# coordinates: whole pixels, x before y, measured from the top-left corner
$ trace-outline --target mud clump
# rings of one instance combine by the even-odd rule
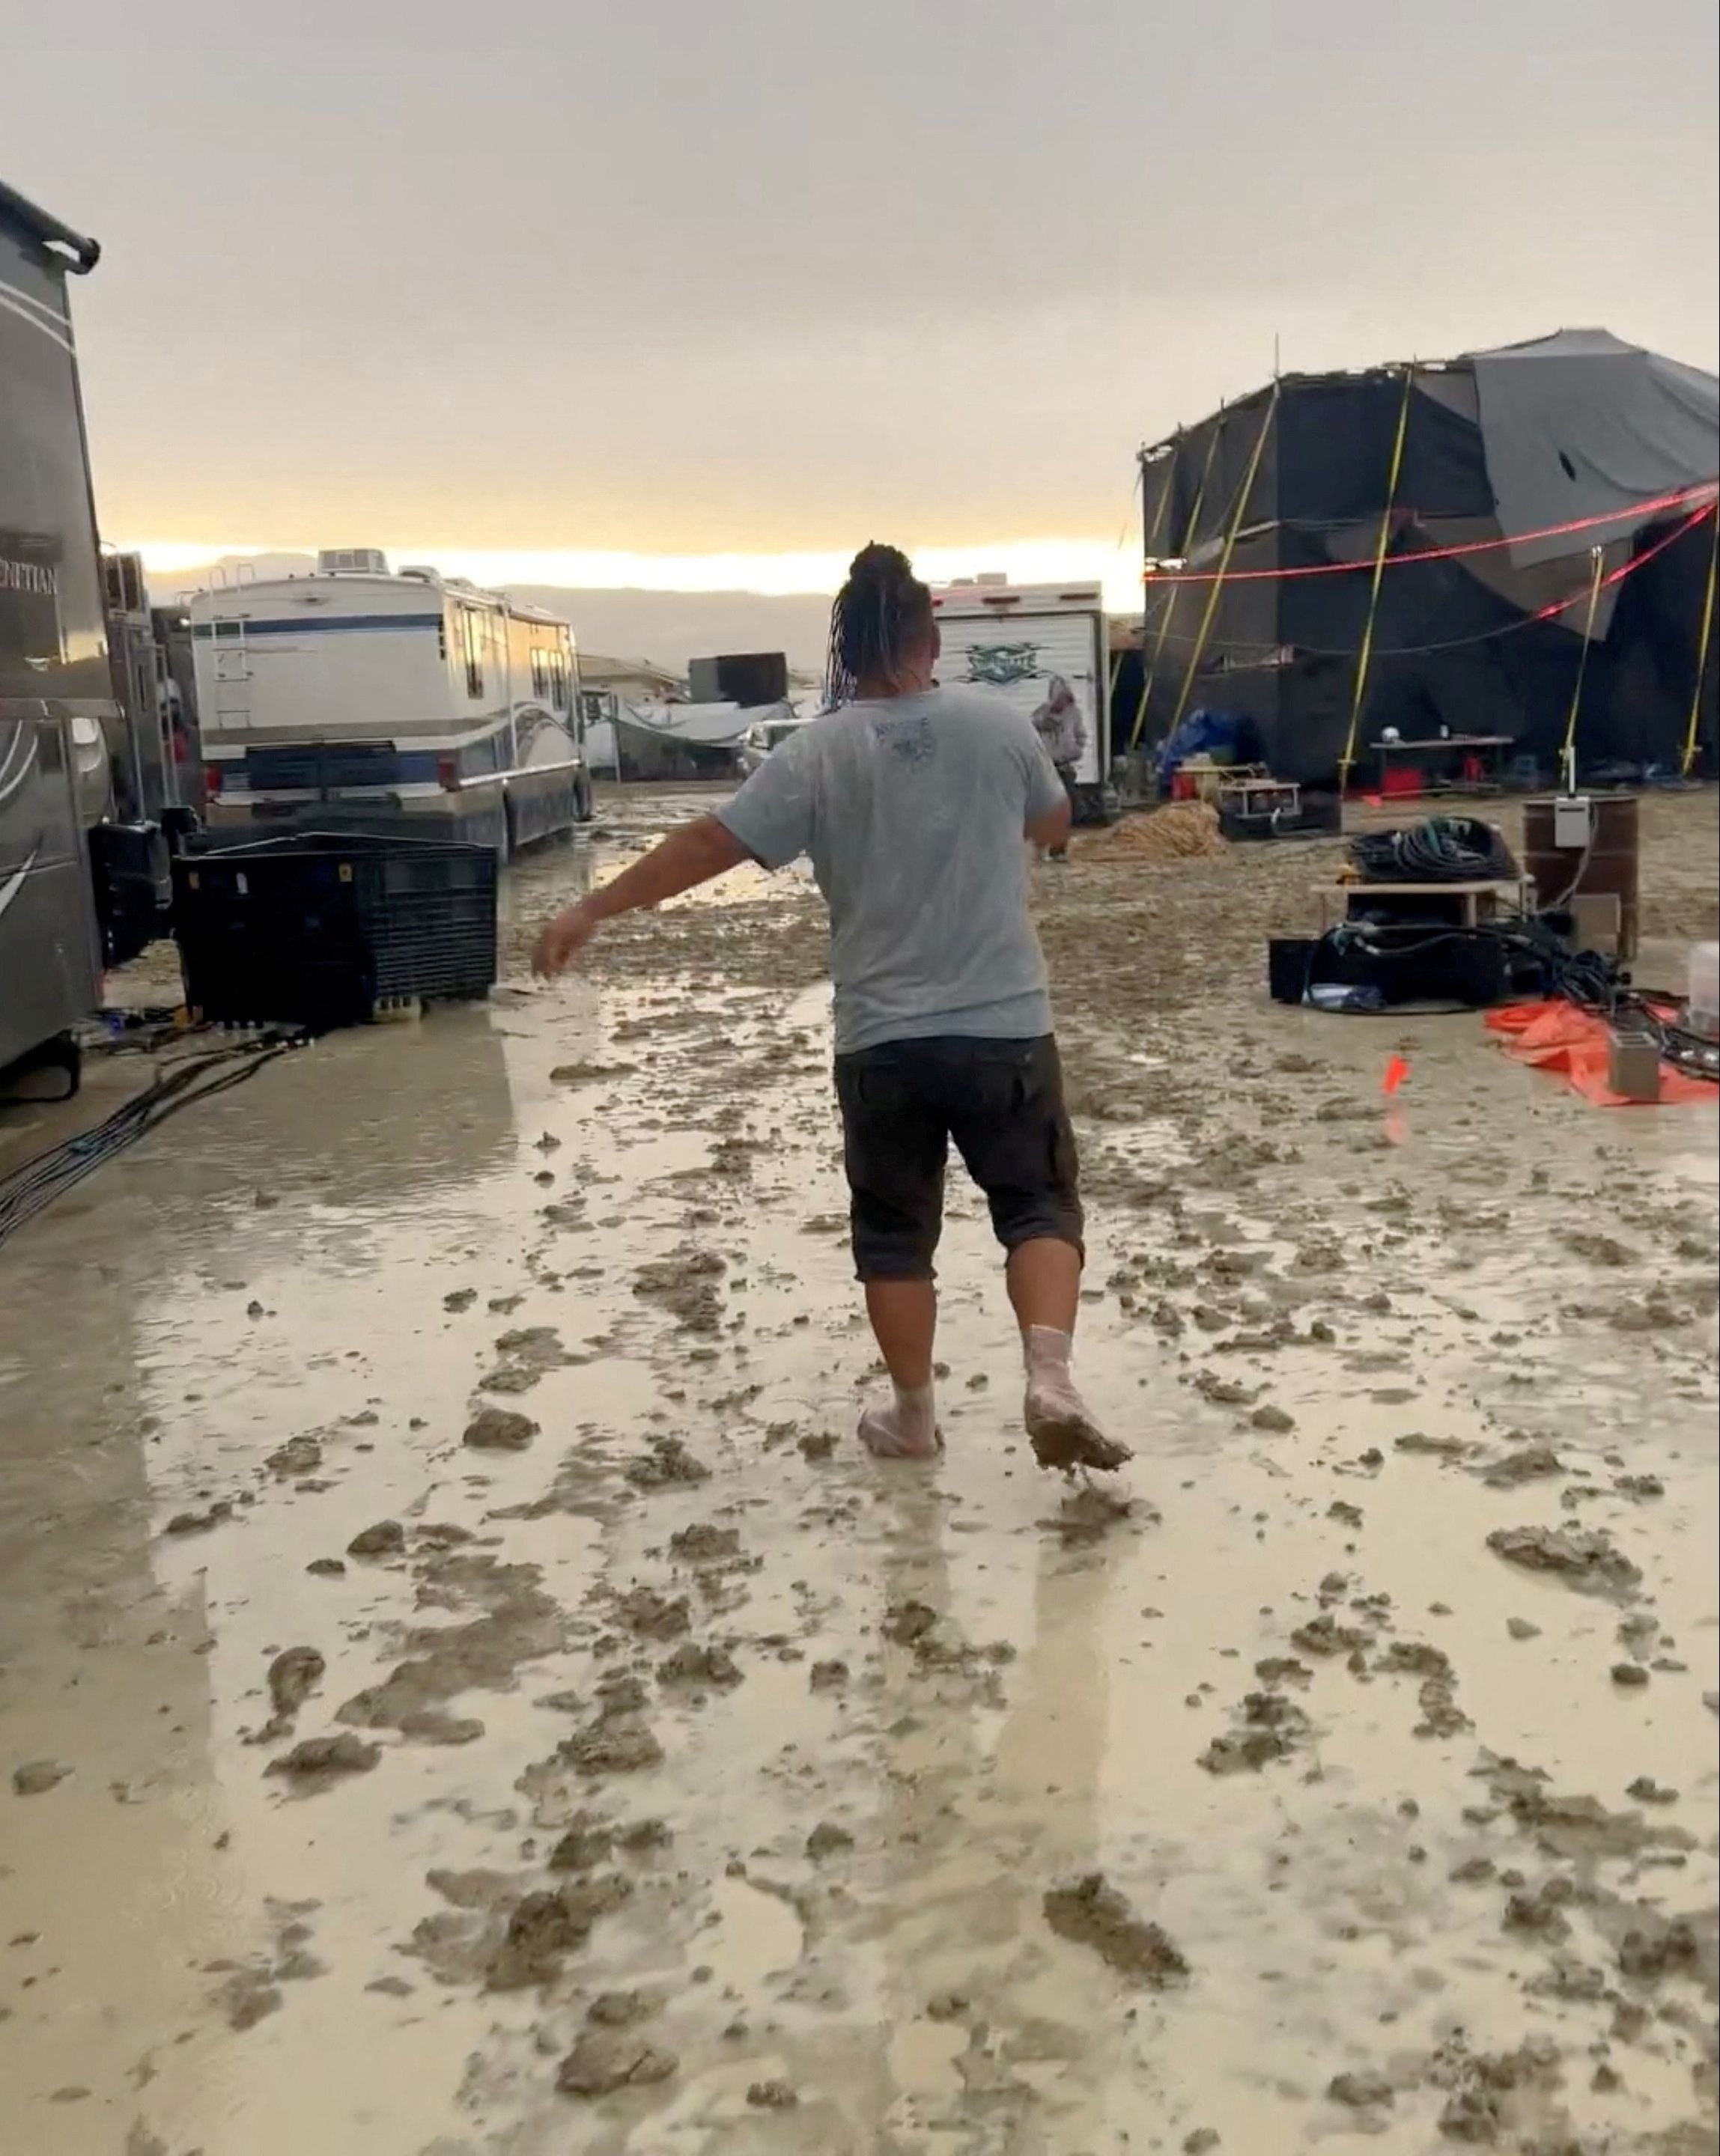
[[[658,2084],[672,2077],[679,2066],[675,2054],[648,2044],[635,2033],[589,2027],[583,2030],[559,2068],[556,2085],[561,2094],[594,2100],[628,2087]]]
[[[566,1351],[554,1327],[541,1326],[513,1329],[501,1335],[494,1344],[503,1361],[480,1382],[482,1391],[517,1394],[533,1389],[547,1371],[572,1365],[578,1359]]]
[[[1703,1963],[1702,1943],[1696,1925],[1689,1917],[1662,1918],[1645,1907],[1638,1912],[1639,1922],[1625,1933],[1618,1945],[1618,1962],[1621,1974],[1635,1983],[1652,1986],[1671,1974],[1701,1978]],[[1713,1918],[1711,1913],[1707,1921],[1712,1943]]]
[[[1102,1872],[1094,1872],[1071,1883],[1046,1891],[1041,1905],[1047,1924],[1060,1938],[1091,1948],[1117,1973],[1133,1983],[1156,1989],[1188,1976],[1188,1963],[1166,1933],[1157,1924],[1136,1916],[1126,1897],[1107,1882]]]
[[[176,1537],[208,1532],[233,1517],[234,1507],[229,1501],[219,1501],[202,1512],[186,1512],[177,1514],[168,1519],[162,1530],[163,1534]]]
[[[631,1589],[617,1601],[615,1613],[619,1620],[639,1637],[665,1641],[685,1635],[691,1628],[690,1607],[687,1597],[666,1598],[646,1586]]]
[[[321,1443],[310,1435],[300,1435],[291,1439],[266,1457],[264,1464],[279,1479],[295,1479],[315,1474],[323,1464],[323,1450]]]
[[[826,1821],[815,1826],[807,1838],[804,1852],[811,1861],[820,1862],[829,1857],[848,1852],[855,1846],[853,1835],[836,1824]]]
[[[938,1620],[937,1611],[926,1604],[910,1599],[890,1605],[880,1626],[882,1636],[892,1644],[911,1649],[930,1636]]]
[[[403,1555],[405,1549],[405,1532],[399,1521],[388,1519],[376,1523],[355,1535],[347,1547],[348,1555],[366,1558],[382,1558]]]
[[[779,2079],[753,2082],[747,2088],[746,2098],[748,2106],[757,2109],[786,2111],[798,2107],[799,2098],[798,2093],[791,2085]]]
[[[412,1742],[444,1747],[460,1747],[478,1741],[485,1735],[485,1724],[479,1718],[451,1716],[430,1708],[403,1714],[396,1725],[402,1735]]]
[[[1561,1476],[1566,1471],[1557,1453],[1547,1445],[1533,1445],[1512,1452],[1483,1471],[1481,1479],[1492,1487],[1514,1487],[1537,1480]]]
[[[527,1894],[511,1909],[503,1939],[491,1958],[485,1976],[485,1988],[494,1992],[527,1989],[551,1980],[558,1974],[562,1956],[587,1940],[595,1922],[628,1901],[633,1891],[631,1882],[619,1873],[608,1873]]]
[[[639,1990],[602,1993],[587,2008],[587,2021],[597,2026],[614,2029],[630,2027],[653,2017],[657,2010],[656,2002]]]
[[[1406,1455],[1427,1456],[1446,1460],[1461,1460],[1473,1449],[1466,1442],[1453,1438],[1435,1437],[1419,1431],[1404,1435],[1394,1440],[1394,1450]]]
[[[480,1410],[465,1429],[463,1444],[475,1450],[519,1451],[526,1448],[539,1432],[538,1424],[516,1411],[487,1406]]]
[[[1439,2118],[1439,2131],[1446,2139],[1476,2145],[1493,2145],[1507,2128],[1509,2100],[1515,2092],[1547,2089],[1557,2085],[1560,2074],[1560,2055],[1557,2044],[1549,2038],[1530,2038],[1512,2052],[1473,2055],[1457,2037],[1435,2054],[1425,2076],[1434,2087],[1446,2092],[1448,2099]]]
[[[347,1731],[338,1734],[305,1740],[285,1756],[272,1762],[265,1771],[308,1785],[325,1784],[342,1777],[373,1769],[381,1758],[381,1746],[365,1742]]]
[[[1487,1535],[1487,1544],[1505,1563],[1560,1577],[1579,1591],[1621,1596],[1633,1594],[1641,1578],[1640,1569],[1619,1551],[1604,1531],[1567,1526],[1556,1529],[1536,1527],[1498,1529]]]
[[[1395,2092],[1392,2083],[1381,2074],[1367,2071],[1343,2072],[1332,2079],[1327,2090],[1328,2098],[1348,2107],[1359,2109],[1389,2107],[1394,2103]]]
[[[38,1760],[22,1763],[13,1771],[12,1782],[15,1794],[22,1798],[49,1793],[74,1771],[69,1767],[50,1760]]]
[[[1343,1625],[1328,1610],[1295,1630],[1291,1635],[1292,1643],[1304,1652],[1324,1658],[1363,1654],[1374,1644],[1374,1634],[1364,1629]]]
[[[634,1715],[606,1715],[558,1748],[559,1755],[579,1774],[594,1779],[615,1774],[648,1771],[663,1763],[663,1748],[651,1730]]]
[[[552,1067],[548,1075],[551,1083],[572,1086],[582,1086],[632,1074],[638,1066],[627,1061],[606,1064],[589,1060],[582,1060]]]
[[[635,1488],[646,1492],[698,1484],[710,1478],[711,1469],[690,1451],[682,1440],[671,1435],[651,1440],[652,1450],[629,1463],[624,1471],[625,1479]]]
[[[809,1688],[814,1691],[832,1691],[843,1690],[848,1684],[850,1674],[848,1664],[840,1659],[829,1659],[814,1662],[810,1669],[809,1679]]]
[[[323,1655],[311,1646],[297,1646],[284,1650],[269,1666],[266,1680],[273,1712],[259,1738],[265,1743],[290,1732],[300,1708],[319,1684],[326,1669]]]
[[[593,1814],[583,1811],[577,1815],[551,1851],[547,1861],[551,1871],[584,1872],[594,1870],[608,1858],[616,1840],[613,1826]]]
[[[654,1302],[673,1316],[683,1330],[700,1334],[716,1333],[721,1320],[721,1299],[715,1283],[726,1270],[724,1260],[715,1253],[687,1248],[641,1267],[634,1276],[634,1294]]]
[[[658,1682],[665,1686],[705,1686],[727,1690],[742,1682],[742,1672],[726,1650],[719,1646],[703,1646],[690,1640],[683,1642],[657,1668]]]
[[[1136,1515],[1135,1502],[1119,1493],[1089,1483],[1064,1497],[1055,1516],[1040,1524],[1047,1530],[1055,1534],[1065,1547],[1072,1549],[1094,1545]]]
[[[1197,1763],[1214,1776],[1255,1770],[1290,1754],[1309,1734],[1312,1727],[1304,1712],[1278,1691],[1262,1691],[1248,1694],[1241,1703],[1240,1727],[1212,1740]]]
[[[740,1555],[740,1538],[738,1530],[716,1527],[707,1522],[696,1522],[670,1535],[669,1548],[672,1555],[691,1564],[722,1563],[734,1560]]]

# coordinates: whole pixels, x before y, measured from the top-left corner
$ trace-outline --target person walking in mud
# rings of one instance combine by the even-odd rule
[[[1034,713],[1032,723],[1045,747],[1072,806],[1078,767],[1086,746],[1086,731],[1078,703],[1067,681],[1059,675],[1051,676],[1046,699]],[[1061,842],[1048,850],[1047,858],[1060,864],[1068,860],[1068,834],[1066,829]]]
[[[981,689],[936,685],[939,639],[929,593],[900,550],[873,543],[856,554],[831,613],[827,711],[778,747],[726,805],[673,832],[625,871],[547,923],[536,946],[535,968],[546,977],[563,972],[607,919],[671,898],[751,860],[774,870],[807,853],[829,911],[837,1095],[842,1116],[855,1268],[894,1395],[863,1413],[859,1436],[880,1457],[926,1459],[940,1448],[933,1380],[935,1268],[949,1141],[987,1196],[1024,1351],[1026,1433],[1042,1466],[1116,1470],[1131,1452],[1101,1430],[1073,1383],[1071,1362],[1085,1247],[1075,1141],[1065,1111],[1044,961],[1027,909],[1028,844],[1055,848],[1066,839],[1071,812],[1066,791],[1030,721]]]

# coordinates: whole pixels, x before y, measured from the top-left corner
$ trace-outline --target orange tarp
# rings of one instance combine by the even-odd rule
[[[1562,1076],[1593,1104],[1604,1106],[1653,1105],[1635,1102],[1613,1091],[1608,1083],[1609,1028],[1603,1019],[1561,999],[1509,1005],[1487,1012],[1485,1021],[1489,1029],[1503,1036],[1507,1052],[1519,1060]],[[1713,1083],[1691,1077],[1663,1061],[1661,1066],[1660,1105],[1687,1101],[1717,1101],[1720,1091]]]

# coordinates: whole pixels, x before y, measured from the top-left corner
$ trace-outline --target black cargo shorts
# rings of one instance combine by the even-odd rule
[[[940,1233],[948,1141],[952,1139],[968,1172],[987,1196],[996,1235],[1008,1251],[1034,1239],[1053,1238],[1083,1248],[1076,1142],[1064,1106],[1060,1060],[1053,1035],[1023,1040],[940,1036],[885,1044],[834,1059],[835,1085],[842,1115],[856,1274],[860,1280],[931,1278]]]

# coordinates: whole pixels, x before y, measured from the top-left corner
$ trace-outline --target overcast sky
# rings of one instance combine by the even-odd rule
[[[1270,374],[1276,331],[1287,370],[1429,356],[1591,322],[1711,367],[1717,362],[1717,30],[1713,0],[181,0],[170,11],[80,0],[4,10],[0,28],[0,174],[104,244],[103,263],[74,293],[104,530],[127,540],[732,554],[845,550],[870,536],[950,547],[1049,536],[1114,542],[1127,512],[1135,447]]]

